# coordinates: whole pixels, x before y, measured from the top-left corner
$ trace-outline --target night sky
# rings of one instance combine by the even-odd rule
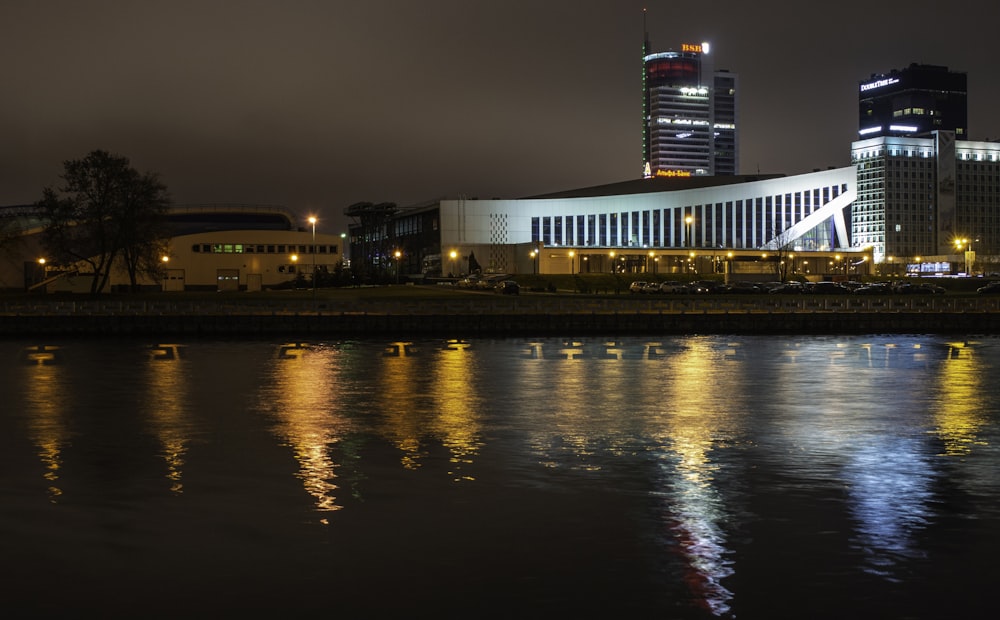
[[[357,201],[391,201],[403,206],[443,197],[514,198],[639,178],[641,170],[641,50],[644,8],[653,51],[678,49],[681,43],[710,41],[715,67],[740,74],[741,173],[796,173],[849,164],[850,142],[856,138],[858,81],[914,62],[942,65],[968,74],[970,139],[1000,139],[1000,70],[996,63],[996,2],[991,0],[881,2],[715,1],[681,4],[659,0],[430,0],[330,1],[172,0],[3,0],[0,4],[0,138],[0,205],[27,204],[39,199],[43,187],[56,184],[64,162],[100,148],[128,157],[138,170],[158,173],[177,203],[233,202],[284,205],[301,214],[318,213],[323,228],[335,233],[343,227],[343,208]]]

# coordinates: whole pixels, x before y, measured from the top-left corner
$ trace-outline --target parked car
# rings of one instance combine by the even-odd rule
[[[721,287],[720,292],[731,294],[757,294],[761,292],[760,288],[756,283],[747,281],[738,281]]]
[[[482,276],[476,284],[476,288],[486,290],[494,289],[498,283],[502,281],[502,276]]]
[[[722,286],[720,282],[709,280],[700,280],[691,283],[689,286],[689,292],[697,294],[719,293]]]
[[[674,294],[685,293],[690,290],[686,284],[676,281],[665,281],[660,283],[659,290],[663,293]]]
[[[851,290],[848,288],[838,283],[829,281],[823,281],[812,283],[808,287],[809,294],[826,295],[842,295],[851,294]]]
[[[983,286],[978,288],[977,291],[978,294],[989,295],[1000,294],[1000,281],[992,281]]]
[[[651,294],[656,294],[660,293],[660,288],[659,283],[655,282],[648,282],[641,292]]]
[[[767,292],[770,294],[801,294],[806,292],[806,287],[801,282],[791,281],[783,283],[779,286],[772,288]]]
[[[922,283],[904,283],[894,287],[894,292],[898,294],[942,294],[946,291],[940,286]]]
[[[858,295],[888,295],[894,292],[893,288],[887,283],[874,283],[857,288],[853,290],[853,294]]]
[[[519,295],[520,288],[518,283],[513,280],[503,280],[496,284],[494,288],[495,292],[502,294]]]
[[[629,289],[630,293],[642,293],[647,283],[646,281],[635,281],[630,284]]]

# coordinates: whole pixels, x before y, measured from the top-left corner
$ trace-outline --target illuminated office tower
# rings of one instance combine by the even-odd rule
[[[647,40],[644,45],[643,70],[643,165],[645,177],[663,176],[733,175],[738,173],[739,161],[737,75],[727,71],[713,72],[708,43],[682,45],[680,51],[648,53],[649,45]]]
[[[967,118],[967,77],[965,73],[949,71],[947,67],[914,63],[905,69],[892,71],[886,74],[872,74],[870,78],[859,83],[859,115],[858,138],[863,139],[878,137],[929,137],[932,131],[953,131],[957,140],[966,140],[968,135]]]

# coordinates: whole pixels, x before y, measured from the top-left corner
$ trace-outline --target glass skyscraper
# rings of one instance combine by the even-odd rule
[[[739,162],[737,75],[727,71],[713,72],[708,43],[682,45],[680,51],[648,53],[649,43],[645,40],[643,53],[643,177],[675,177],[737,174]]]

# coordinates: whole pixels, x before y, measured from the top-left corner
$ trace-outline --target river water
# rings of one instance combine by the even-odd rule
[[[243,341],[148,342],[136,341],[0,341],[0,486],[4,607],[40,616],[92,610],[102,617],[307,617],[390,617],[417,613],[439,617],[902,618],[976,618],[992,610],[1000,537],[1000,338],[892,335],[860,337],[705,337],[291,342]]]

